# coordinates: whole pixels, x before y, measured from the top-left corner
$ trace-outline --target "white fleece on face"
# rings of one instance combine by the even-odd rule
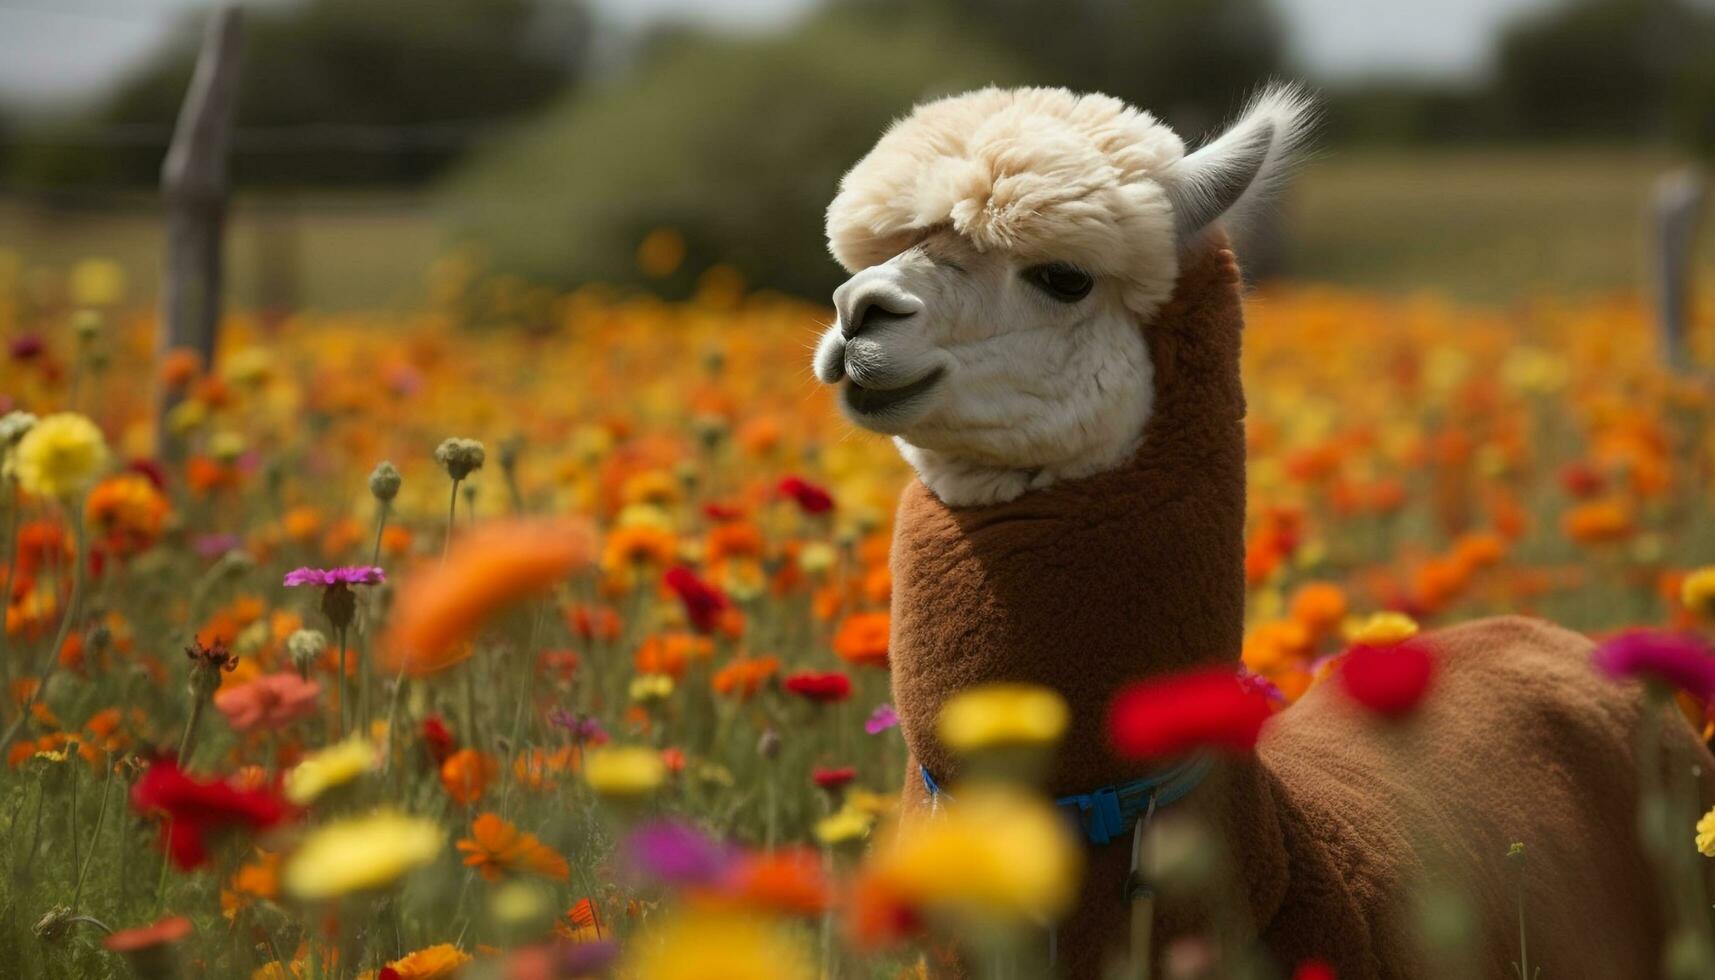
[[[1152,368],[1140,326],[1112,283],[1101,283],[1076,304],[1056,301],[1024,276],[1033,265],[1001,252],[978,253],[947,231],[853,278],[855,286],[913,298],[920,306],[918,312],[845,339],[836,323],[819,344],[818,371],[825,379],[838,376],[828,359],[842,356],[847,379],[887,388],[934,375],[940,379],[925,394],[881,416],[846,412],[856,424],[894,437],[901,452],[937,496],[952,505],[977,505],[1012,499],[1026,490],[1119,467],[1135,451],[1152,403]],[[958,254],[956,266],[932,258],[930,248]]]
[[[1031,489],[1116,468],[1136,453],[1153,404],[1155,378],[1144,333],[1175,287],[1181,252],[1213,222],[1249,210],[1289,169],[1315,116],[1312,100],[1292,86],[1265,89],[1227,133],[1187,157],[1183,140],[1152,116],[1111,97],[1044,88],[988,89],[926,103],[895,124],[844,178],[826,216],[829,250],[854,277],[841,289],[852,312],[865,308],[854,296],[880,298],[884,316],[844,337],[838,323],[823,337],[814,360],[818,376],[862,400],[894,390],[913,393],[878,412],[841,402],[855,423],[890,436],[932,491],[950,505],[974,505],[1010,500]],[[1096,288],[1077,303],[1058,303],[1029,281],[1028,269],[1063,262],[1093,275]]]

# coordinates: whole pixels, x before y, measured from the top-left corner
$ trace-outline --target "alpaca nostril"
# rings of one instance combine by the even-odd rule
[[[905,301],[903,297],[891,297],[879,292],[871,292],[857,298],[852,304],[850,316],[841,316],[840,321],[842,336],[849,340],[872,328],[890,322],[906,319],[915,313],[914,304]]]

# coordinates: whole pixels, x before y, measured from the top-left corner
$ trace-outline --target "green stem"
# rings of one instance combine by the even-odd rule
[[[348,674],[347,627],[336,625],[335,630],[339,647],[338,670],[338,737],[343,738],[349,729],[347,717],[348,711]]]
[[[372,565],[379,567],[384,531],[386,526],[390,505],[385,501],[380,501],[376,530],[372,554]]]
[[[450,549],[450,545],[455,527],[456,509],[460,480],[453,478],[450,492],[446,534],[443,545],[442,561],[444,562]]]
[[[187,771],[190,767],[190,754],[194,739],[194,734],[203,710],[204,700],[193,679],[190,690],[191,702],[189,715],[180,741],[177,758],[180,769]]]
[[[75,910],[96,853],[108,808],[114,767],[111,753],[107,753],[106,759],[107,777],[103,783],[101,804],[98,813],[98,818],[92,833],[92,839],[88,853],[83,860],[69,905]]]

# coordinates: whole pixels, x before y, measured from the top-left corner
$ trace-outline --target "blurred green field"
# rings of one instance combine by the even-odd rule
[[[1486,150],[1329,151],[1306,168],[1283,205],[1286,236],[1280,271],[1291,278],[1335,282],[1391,292],[1433,290],[1461,299],[1491,302],[1540,291],[1580,294],[1626,290],[1643,282],[1646,239],[1644,213],[1656,177],[1678,165],[1669,155],[1625,150]],[[452,245],[426,194],[324,194],[239,198],[232,215],[229,260],[232,294],[238,303],[343,308],[408,304],[420,293],[423,269]],[[16,197],[0,197],[0,249],[18,254],[26,267],[60,267],[89,255],[113,258],[132,271],[134,290],[151,296],[163,237],[158,211],[146,197],[117,198],[105,206],[58,207]],[[1699,251],[1701,270],[1715,268],[1715,221],[1708,221]]]

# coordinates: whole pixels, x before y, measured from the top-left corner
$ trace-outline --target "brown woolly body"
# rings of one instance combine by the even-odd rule
[[[1593,675],[1587,639],[1544,623],[1504,617],[1469,623],[1432,635],[1440,666],[1434,694],[1407,726],[1389,732],[1321,686],[1274,720],[1255,759],[1223,762],[1195,793],[1172,809],[1213,829],[1231,854],[1238,896],[1218,920],[1258,937],[1284,968],[1315,956],[1334,965],[1341,979],[1437,976],[1416,942],[1414,902],[1429,879],[1454,887],[1470,902],[1480,928],[1478,976],[1509,977],[1516,954],[1519,866],[1505,857],[1512,841],[1527,844],[1523,872],[1532,962],[1553,978],[1655,976],[1665,923],[1635,832],[1637,788],[1630,744],[1641,708],[1639,693]],[[1048,789],[1057,794],[1084,792],[1142,775],[1143,769],[1112,754],[1103,725],[1115,689],[1140,678],[1202,664],[1237,664],[1243,631],[1244,401],[1238,368],[1242,319],[1237,262],[1221,241],[1187,256],[1173,299],[1144,327],[1155,374],[1155,401],[1140,449],[1129,467],[982,507],[950,508],[915,480],[902,495],[895,536],[892,662],[895,697],[912,760],[905,784],[908,809],[926,804],[918,762],[944,780],[956,778],[954,762],[934,737],[934,719],[949,696],[978,683],[1005,680],[1045,684],[1067,697],[1074,719]],[[1126,943],[1128,841],[1091,849],[1079,907],[1059,929],[1062,973],[1097,977],[1106,958]],[[1155,924],[1157,952],[1176,936],[1205,932],[1212,920],[1207,911],[1163,901]],[[1686,724],[1667,725],[1667,759],[1715,773],[1715,763]]]

